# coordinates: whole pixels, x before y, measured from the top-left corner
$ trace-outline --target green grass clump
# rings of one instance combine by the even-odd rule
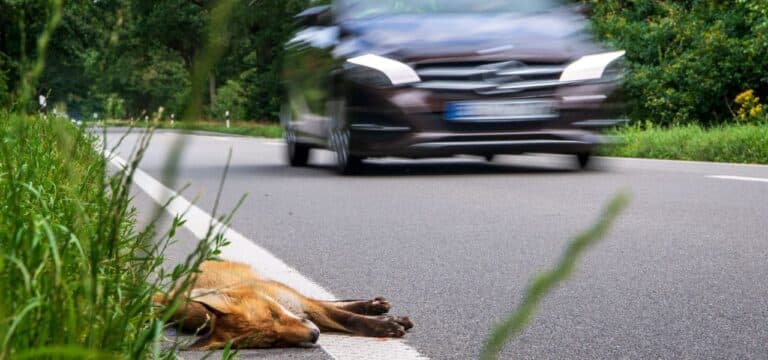
[[[110,172],[106,161],[97,150],[96,137],[62,119],[4,113],[0,109],[0,294],[0,359],[37,358],[123,358],[128,359],[173,357],[172,349],[161,351],[159,346],[169,313],[152,305],[151,298],[155,293],[176,284],[188,284],[198,264],[216,254],[215,249],[224,243],[220,236],[212,235],[202,242],[195,253],[169,273],[162,271],[162,252],[171,240],[182,221],[176,218],[170,232],[156,237],[151,226],[145,231],[135,231],[134,211],[130,207],[130,188],[133,172],[150,138],[145,136],[127,170]]]
[[[614,130],[612,134],[618,136],[620,143],[602,150],[602,154],[609,156],[644,158],[742,163],[768,164],[768,124],[761,124],[732,124],[708,128],[698,125],[674,126],[670,127],[636,126],[626,126]]]

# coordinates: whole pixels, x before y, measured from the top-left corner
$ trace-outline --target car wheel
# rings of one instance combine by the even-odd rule
[[[283,130],[284,140],[286,144],[286,157],[290,166],[298,167],[307,166],[308,161],[311,148],[308,144],[299,143],[296,133],[291,124],[291,113],[287,105],[282,105],[280,113],[280,120]]]
[[[293,130],[286,129],[285,131],[286,153],[287,159],[290,165],[294,167],[302,167],[307,165],[311,148],[308,145],[297,142],[296,136]]]
[[[346,104],[343,100],[336,102],[332,115],[332,124],[329,136],[330,149],[336,153],[337,167],[338,172],[345,175],[353,174],[359,172],[362,166],[362,157],[350,154],[350,143],[351,133],[348,125],[346,121]]]
[[[583,152],[581,153],[577,153],[576,156],[578,163],[580,169],[586,169],[589,165],[589,164],[591,157],[591,153],[589,152]]]

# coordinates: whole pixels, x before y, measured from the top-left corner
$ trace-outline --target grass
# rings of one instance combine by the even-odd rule
[[[166,273],[163,253],[174,239],[177,229],[185,222],[178,216],[165,234],[156,234],[154,228],[159,216],[143,230],[136,230],[135,211],[130,205],[133,176],[151,139],[151,130],[142,135],[125,168],[115,171],[109,168],[105,147],[98,151],[98,138],[62,118],[25,115],[32,92],[44,68],[47,45],[61,18],[62,0],[52,0],[48,22],[37,43],[37,61],[24,72],[15,113],[0,109],[0,294],[0,359],[143,359],[152,358],[175,359],[179,343],[164,343],[163,332],[171,315],[182,301],[181,297],[194,279],[202,262],[216,257],[226,241],[212,226],[187,259]],[[213,21],[205,47],[196,61],[195,74],[207,74],[226,45],[225,27],[234,3],[226,0],[213,9]],[[172,288],[178,290],[165,308],[153,306],[152,296]],[[202,94],[202,81],[193,81],[192,94]],[[225,225],[231,220],[231,215],[218,218]],[[172,160],[166,172],[172,175],[175,164]],[[194,113],[200,104],[193,104],[187,113]],[[225,351],[223,356],[228,359],[232,353]],[[223,176],[219,191],[220,196],[224,180]]]
[[[96,149],[96,137],[62,119],[4,113],[0,111],[0,271],[0,359],[35,358],[173,358],[176,344],[162,351],[163,331],[172,309],[158,309],[151,304],[151,297],[159,291],[175,286],[188,286],[199,263],[216,255],[218,247],[225,245],[223,238],[211,232],[188,259],[170,272],[164,272],[162,252],[174,238],[176,228],[184,222],[177,217],[168,233],[156,235],[151,225],[144,231],[136,231],[134,211],[130,206],[130,189],[133,173],[151,136],[143,137],[129,168],[122,171],[110,171],[106,161]]]
[[[548,294],[569,277],[573,270],[577,261],[587,249],[604,237],[616,219],[629,203],[629,196],[625,194],[619,194],[613,198],[604,210],[597,222],[588,230],[574,238],[568,245],[561,259],[554,268],[536,277],[525,291],[522,301],[510,315],[493,329],[487,340],[480,357],[483,360],[492,360],[496,359],[506,343],[513,337],[519,334],[533,316],[538,305],[543,299]]]
[[[768,164],[768,123],[762,124],[735,124],[708,128],[698,125],[675,126],[667,128],[648,126],[627,126],[616,129],[611,133],[621,140],[620,144],[602,149],[602,154],[608,156],[661,159],[760,164]]]
[[[167,121],[153,122],[137,121],[133,122],[122,120],[110,120],[105,122],[106,125],[113,126],[156,127],[162,129],[178,129],[190,131],[205,131],[246,136],[250,136],[270,138],[282,138],[282,129],[279,124],[260,122],[232,121],[229,128],[221,121],[177,121],[172,124]]]

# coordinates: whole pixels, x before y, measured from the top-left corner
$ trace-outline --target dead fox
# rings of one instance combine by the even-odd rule
[[[413,325],[409,318],[383,315],[389,311],[390,305],[384,298],[378,297],[372,300],[321,301],[308,298],[286,285],[260,277],[248,265],[232,262],[207,261],[200,266],[201,271],[188,294],[186,303],[180,306],[170,319],[179,325],[183,331],[196,333],[201,331],[209,333],[191,345],[191,349],[202,350],[221,349],[230,341],[233,348],[259,348],[305,346],[317,342],[321,330],[343,332],[372,337],[402,337]],[[166,305],[170,296],[157,295],[153,301]]]

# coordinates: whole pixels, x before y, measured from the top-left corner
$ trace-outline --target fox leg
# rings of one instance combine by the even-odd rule
[[[183,332],[195,334],[200,333],[205,333],[209,331],[211,323],[216,316],[199,303],[195,302],[187,302],[179,306],[169,320],[179,326]],[[168,305],[168,298],[164,295],[158,294],[153,297],[153,302],[159,304],[166,306]]]
[[[340,308],[332,304],[328,304],[319,302],[304,311],[309,319],[323,330],[330,331],[337,331],[351,333],[358,335],[373,337],[402,337],[408,329],[412,328],[413,324],[408,317],[380,316],[370,316],[357,314]]]
[[[382,297],[378,297],[372,300],[348,300],[326,301],[322,301],[323,304],[335,307],[339,309],[362,315],[382,315],[387,313],[390,309],[390,305],[388,301]]]

